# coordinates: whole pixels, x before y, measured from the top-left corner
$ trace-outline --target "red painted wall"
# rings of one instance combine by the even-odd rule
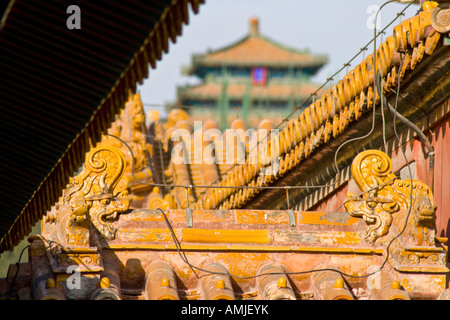
[[[438,123],[432,130],[432,142],[435,152],[434,175],[434,198],[437,209],[437,219],[436,223],[437,227],[437,235],[440,236],[450,238],[450,115],[448,115]]]

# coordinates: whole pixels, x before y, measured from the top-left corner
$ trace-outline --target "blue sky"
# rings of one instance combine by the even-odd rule
[[[368,28],[368,22],[373,21],[376,6],[380,7],[385,1],[367,0],[318,0],[314,1],[294,0],[207,0],[201,7],[198,15],[190,14],[190,23],[184,26],[182,35],[175,44],[171,43],[169,50],[157,64],[157,68],[150,71],[148,79],[138,89],[145,104],[162,105],[176,100],[176,87],[196,82],[195,78],[183,76],[181,72],[182,66],[190,65],[192,53],[204,53],[209,49],[218,49],[242,38],[248,33],[249,19],[255,15],[260,21],[260,33],[284,45],[299,49],[309,49],[311,53],[328,54],[329,62],[312,80],[320,85],[339,69],[373,38],[373,29]],[[401,3],[388,3],[379,14],[379,22],[382,29],[407,5]],[[419,10],[419,5],[411,5],[407,10],[403,19],[413,16]],[[392,35],[392,27],[399,23],[398,19],[388,30],[387,36]],[[361,61],[362,56],[354,61],[351,68]],[[160,107],[150,107],[146,105],[146,111],[150,108],[163,109]],[[346,72],[342,72],[337,78],[341,79]],[[372,45],[370,52],[374,51]]]

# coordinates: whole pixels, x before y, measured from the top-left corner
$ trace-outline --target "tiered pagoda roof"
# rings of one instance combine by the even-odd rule
[[[221,97],[226,96],[230,101],[233,108],[241,108],[246,98],[255,105],[273,110],[291,109],[317,90],[318,86],[308,80],[327,62],[327,56],[312,54],[307,50],[300,50],[287,47],[259,33],[259,22],[258,18],[251,18],[250,23],[250,30],[248,34],[237,42],[223,48],[192,56],[192,64],[184,72],[188,75],[199,77],[203,82],[197,85],[191,85],[178,88],[178,107],[193,111],[197,107],[207,107],[214,108],[218,106]],[[261,72],[257,77],[255,72]]]
[[[225,64],[230,67],[234,66],[241,67],[281,67],[308,68],[311,75],[318,71],[327,61],[327,55],[317,55],[309,53],[308,50],[300,50],[287,47],[259,33],[259,20],[253,17],[250,21],[250,30],[249,34],[240,40],[226,47],[203,54],[193,56],[191,69],[189,70],[189,74],[201,75],[203,73],[202,68],[207,67],[221,66]]]

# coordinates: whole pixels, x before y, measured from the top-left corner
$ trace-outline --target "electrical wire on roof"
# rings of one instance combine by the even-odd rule
[[[312,273],[322,271],[331,271],[336,272],[345,277],[352,278],[364,278],[375,274],[381,271],[389,259],[389,248],[396,239],[401,236],[406,229],[407,225],[413,205],[414,200],[412,196],[413,192],[413,187],[412,172],[404,150],[401,147],[401,142],[400,137],[396,134],[403,155],[407,164],[410,176],[410,204],[403,228],[396,236],[391,239],[386,247],[386,257],[378,270],[362,275],[352,275],[338,270],[325,268],[281,273],[264,273],[251,276],[245,277],[203,269],[191,264],[187,257],[182,250],[181,246],[165,213],[161,208],[155,209],[162,213],[167,226],[170,231],[178,253],[183,261],[194,271],[194,269],[210,274],[217,274],[226,275],[238,279],[249,279],[270,274],[286,274],[290,275]],[[385,104],[389,106],[388,102],[382,93],[381,80],[380,72],[376,72],[376,48],[374,51],[374,74],[376,78],[374,82],[374,93],[381,92],[380,96]],[[261,188],[270,189],[274,188],[281,189],[287,187],[279,187],[273,186],[269,187],[231,186],[191,186],[178,186],[176,187],[193,188],[197,187],[210,188],[231,188],[235,189],[250,188]],[[368,136],[373,132],[375,124],[375,108],[376,102],[374,98],[373,105],[373,118],[371,130],[364,136],[352,139],[354,141]],[[337,170],[337,154],[344,144],[349,143],[349,140],[339,146],[335,153],[335,164]],[[395,110],[396,110],[400,88],[400,78],[396,95]],[[377,35],[375,30],[373,40],[369,44],[373,41],[376,46],[376,38],[380,33]],[[387,4],[393,2],[392,0],[383,4],[379,9],[377,13]],[[404,54],[399,68],[401,68],[404,62],[405,56]],[[297,188],[306,186],[290,186],[287,188]],[[396,133],[396,123],[394,118],[394,130]],[[281,122],[284,123],[294,112]],[[316,93],[311,95],[306,101],[313,97]],[[135,180],[134,170],[131,171]],[[404,10],[405,10],[412,4],[410,3]],[[144,183],[150,185],[157,185],[155,184]],[[361,50],[358,54],[364,51],[366,50]],[[327,82],[333,78],[332,77],[327,80]],[[344,65],[344,68],[349,65]],[[339,206],[345,204],[345,202]],[[398,114],[397,116],[402,116]],[[116,138],[120,140],[117,136]],[[128,146],[130,150],[132,149]],[[338,174],[340,173],[338,169]]]
[[[396,17],[389,22],[383,29],[377,32],[376,25],[378,14],[384,6],[396,0],[391,0],[382,4],[377,11],[375,19],[374,34],[373,38],[339,69],[333,74],[319,87],[305,99],[287,116],[273,129],[277,129],[289,121],[293,115],[312,99],[328,84],[331,86],[334,79],[340,72],[349,67],[354,60],[362,53],[365,57],[365,52],[373,42],[374,46],[374,59],[376,56],[376,39],[386,31],[396,20],[404,14],[404,12],[415,2],[411,2],[403,8],[400,12],[396,14]],[[342,147],[346,144],[355,140],[355,138],[347,141],[336,150],[334,164],[336,174],[331,183],[320,185],[315,185],[307,186],[310,188],[326,188],[334,186],[339,181],[341,173],[337,164],[337,155]],[[374,99],[373,118],[371,130],[367,134],[362,136],[356,140],[364,139],[372,134],[375,126],[375,101]],[[225,172],[225,174],[231,171],[240,161],[238,161]],[[269,137],[270,133],[269,133],[260,140],[263,141]],[[258,144],[252,148],[249,152],[258,147],[259,141]],[[375,69],[376,60],[373,68]]]
[[[354,278],[361,278],[368,277],[377,273],[382,269],[388,260],[389,256],[389,249],[393,242],[405,231],[413,205],[412,188],[413,190],[412,172],[404,150],[401,147],[401,141],[398,135],[396,125],[396,118],[398,118],[412,128],[411,124],[408,124],[404,119],[408,120],[397,111],[397,106],[400,88],[400,79],[399,81],[396,94],[395,105],[393,109],[381,93],[382,101],[394,115],[394,131],[403,155],[407,164],[411,181],[410,186],[411,190],[410,195],[410,205],[406,219],[403,228],[399,234],[392,238],[386,247],[386,255],[385,259],[378,270],[359,276],[348,274],[338,270],[326,268],[291,272],[277,273],[264,273],[247,277],[242,277],[226,273],[214,272],[197,267],[190,263],[182,248],[164,211],[160,208],[156,209],[161,212],[170,231],[178,253],[182,259],[195,273],[194,269],[205,272],[209,274],[218,274],[227,275],[239,279],[249,279],[271,274],[287,274],[289,275],[310,273],[322,271],[331,271],[336,272],[345,277]],[[273,189],[286,189],[286,187],[269,186],[263,187],[257,187],[243,186],[239,187],[233,186],[195,186],[156,184],[145,183],[137,180],[134,174],[134,157],[132,153],[133,160],[132,167],[132,174],[137,183],[142,183],[147,185],[173,187],[194,188],[231,188],[235,189],[244,188]],[[417,132],[418,128],[414,129],[429,149],[429,155],[433,157],[434,151],[431,145],[421,131]],[[335,75],[348,66],[360,53],[364,53],[367,49],[368,45],[373,41],[375,45],[376,37],[380,34],[374,35],[374,39],[370,42],[340,70]],[[376,81],[374,81],[374,88],[382,93],[382,90],[379,73],[377,73]],[[325,84],[307,98],[300,106],[312,98],[314,99],[317,94],[318,90],[322,89],[324,85],[334,78],[330,77]],[[324,186],[288,186],[288,188],[303,188],[322,187]],[[278,127],[288,120],[299,107],[298,107],[276,127]],[[342,146],[349,141],[345,141],[335,152],[335,165],[337,164],[336,160],[337,154]],[[113,135],[107,134],[118,139],[133,152],[126,142]],[[374,119],[369,134],[372,133],[374,126]],[[19,265],[22,254],[28,246],[22,250],[18,264]],[[19,267],[14,278],[14,284],[18,275]],[[383,31],[395,21],[394,19]],[[402,66],[404,59],[404,55],[400,65]],[[403,11],[407,9],[412,3],[410,3]],[[384,5],[394,1],[387,1]],[[12,291],[14,286],[11,286],[11,293]],[[388,180],[386,183],[392,182]],[[340,206],[344,205],[345,201]],[[381,185],[375,188],[383,186]]]
[[[334,163],[337,173],[334,179],[336,182],[320,185],[306,185],[284,186],[242,186],[238,187],[234,186],[213,186],[197,185],[198,186],[189,185],[162,184],[152,183],[154,184],[138,181],[134,175],[134,160],[132,163],[133,178],[139,183],[145,184],[158,187],[181,187],[186,189],[186,190],[194,188],[210,188],[253,189],[299,189],[322,188],[326,188],[334,185],[340,177],[341,172],[338,168],[337,161],[337,156],[341,148],[348,143],[365,138],[373,133],[375,126],[375,116],[376,102],[374,98],[373,103],[373,116],[371,129],[368,133],[362,136],[347,140],[339,146],[335,152],[334,159]],[[376,38],[386,30],[396,19],[395,17],[387,26],[377,33],[375,28],[374,31],[374,38],[366,44],[367,45],[363,48],[339,70],[331,77],[318,89],[303,102],[304,103],[316,95],[319,90],[328,83],[332,81],[334,76],[350,65],[351,63],[360,53],[365,51],[372,42],[373,42],[376,47]],[[132,154],[132,151],[128,144],[120,138],[111,134],[107,134],[121,141],[129,150]],[[375,19],[377,19],[378,14],[384,6],[395,1],[391,0],[384,3],[377,11]],[[397,14],[397,18],[403,14],[403,12],[413,3],[409,3],[400,13]],[[376,70],[376,49],[375,47],[374,53],[374,70]],[[290,118],[296,110],[294,110],[291,114],[282,121],[279,126]],[[374,81],[374,92],[378,92],[376,80]]]
[[[405,231],[413,205],[412,190],[413,186],[412,179],[412,175],[409,162],[406,162],[408,166],[411,181],[410,186],[411,189],[410,194],[410,206],[401,232],[391,239],[386,248],[386,257],[378,270],[359,276],[348,274],[339,270],[328,268],[313,269],[300,271],[296,271],[263,273],[251,276],[244,277],[235,275],[229,273],[213,271],[198,267],[191,263],[182,249],[181,245],[163,209],[159,208],[155,209],[162,213],[166,224],[170,232],[177,251],[180,257],[191,269],[198,278],[198,276],[195,270],[202,271],[208,274],[213,274],[226,275],[238,279],[251,279],[267,275],[275,275],[280,274],[293,275],[310,273],[324,271],[331,271],[336,272],[345,277],[352,278],[365,278],[380,272],[389,259],[389,249],[393,242]],[[365,191],[359,194],[358,197],[365,193],[375,190],[393,181],[392,179],[382,184]],[[160,184],[143,183],[147,185],[160,186]],[[138,183],[142,183],[135,178],[133,167],[132,172],[134,178]],[[401,149],[406,161],[407,159],[404,150]],[[218,188],[215,186],[205,186],[212,188]],[[204,186],[188,186],[191,187],[206,187]],[[246,188],[244,187],[231,187],[234,188]],[[275,187],[278,188],[287,188],[285,187]],[[400,138],[397,135],[397,137],[400,142]],[[394,121],[394,129],[396,125]],[[131,147],[129,152],[132,152]],[[185,186],[177,186],[180,187],[187,187]],[[341,206],[346,203],[344,203],[339,206]],[[133,153],[132,155],[134,160]],[[120,140],[120,138],[116,137]]]
[[[196,276],[199,277],[195,271],[196,270],[205,272],[205,276],[209,274],[226,275],[238,279],[251,279],[269,275],[292,275],[305,274],[324,271],[329,271],[338,273],[344,277],[351,278],[365,278],[373,275],[381,271],[387,262],[390,254],[389,249],[393,242],[402,235],[406,228],[412,209],[414,200],[412,196],[413,194],[413,187],[412,172],[404,150],[401,147],[401,140],[397,133],[396,123],[394,120],[394,129],[403,155],[407,164],[410,176],[411,183],[410,184],[410,204],[403,228],[396,236],[391,239],[386,247],[386,256],[380,267],[375,271],[362,275],[353,275],[331,268],[323,268],[298,271],[274,272],[265,272],[251,276],[239,276],[224,272],[213,271],[198,267],[194,265],[190,262],[182,248],[180,243],[163,209],[159,208],[155,209],[162,213],[166,224],[170,232],[176,248],[177,252],[182,260],[188,265]],[[385,182],[385,183],[363,192],[358,196],[371,191],[391,182],[392,179]],[[377,90],[381,90],[380,83],[380,76],[378,72],[376,84]],[[399,82],[394,110],[396,111],[399,93],[400,81]],[[15,283],[19,270],[17,269],[13,284]],[[28,246],[22,250],[18,264],[19,264],[23,252]],[[125,141],[118,138],[120,140],[129,148]],[[57,242],[51,241],[48,241],[49,245]],[[132,169],[133,177],[136,179],[134,175],[134,166]],[[404,60],[404,55],[401,62],[401,67]],[[11,295],[14,286],[11,286]],[[153,186],[158,184],[149,184]],[[236,189],[241,187],[232,187]],[[113,134],[109,136],[115,137]],[[140,183],[137,179],[136,182]],[[132,158],[134,159],[133,153]]]
[[[330,271],[338,273],[343,277],[352,278],[365,278],[376,274],[382,270],[388,261],[390,253],[389,250],[394,241],[402,235],[406,229],[414,203],[413,194],[413,185],[412,172],[404,150],[401,147],[401,140],[397,133],[396,135],[401,150],[409,171],[410,179],[410,204],[402,230],[390,240],[386,247],[386,256],[379,268],[372,272],[361,275],[354,275],[343,272],[342,271],[330,268],[325,268],[313,269],[298,271],[274,272],[257,274],[252,276],[246,276],[246,277],[234,275],[229,273],[213,271],[198,267],[194,265],[190,262],[182,249],[174,231],[163,209],[159,208],[155,209],[161,212],[175,244],[177,252],[181,258],[191,269],[201,271],[206,273],[205,275],[210,274],[225,275],[237,279],[251,279],[268,275],[292,275],[305,274],[324,271]],[[376,81],[378,90],[382,90],[379,72],[377,76],[378,81]],[[361,193],[358,197],[365,193],[372,191],[372,190],[380,188],[382,184]],[[399,92],[398,88],[395,107],[396,111]],[[393,124],[395,133],[396,131],[396,124],[395,120]],[[393,179],[386,181],[383,185],[392,182]],[[404,63],[404,55],[403,57],[400,66]],[[397,87],[400,88],[400,79]],[[347,200],[339,206],[346,204],[344,203],[350,200]]]
[[[403,228],[396,236],[391,239],[386,247],[386,257],[378,270],[362,275],[353,275],[331,268],[326,268],[287,272],[277,272],[263,273],[251,276],[244,277],[231,274],[207,270],[191,264],[182,248],[170,223],[163,209],[159,208],[155,209],[161,212],[170,231],[178,253],[183,261],[188,265],[195,274],[195,270],[202,271],[208,274],[213,274],[226,275],[238,279],[250,279],[268,275],[294,275],[325,271],[330,271],[338,273],[345,277],[352,278],[364,278],[375,274],[381,271],[387,262],[390,254],[389,249],[393,242],[405,232],[415,198],[413,200],[413,188],[412,171],[404,150],[401,145],[401,140],[398,134],[396,120],[398,119],[405,124],[415,132],[427,147],[430,158],[430,167],[434,160],[434,150],[424,133],[405,117],[397,111],[399,94],[400,94],[400,80],[399,78],[396,94],[394,108],[388,102],[382,91],[383,85],[380,73],[376,71],[376,81],[374,81],[374,87],[380,95],[382,112],[384,105],[393,115],[393,129],[403,156],[408,168],[410,184],[410,205]],[[274,189],[323,187],[321,186],[298,186],[278,187],[274,186],[270,187],[254,187],[244,186],[240,187],[232,186],[181,186],[162,184],[155,184],[145,183],[137,180],[134,174],[134,167],[131,171],[136,182],[156,186],[200,188],[232,188],[236,189],[243,188]],[[20,263],[22,255],[29,246],[28,244],[22,251],[19,258],[15,275],[7,297],[10,298],[12,294],[19,271]],[[391,182],[392,179],[383,184],[361,193],[359,196],[366,192],[373,190]],[[341,147],[349,141],[344,142],[346,143],[341,144],[335,153],[335,165],[337,154]],[[115,136],[108,134],[120,140],[132,151],[126,142]],[[375,118],[374,116],[372,127],[368,134],[373,133]],[[404,62],[405,55],[403,55],[400,66],[400,70]],[[385,120],[383,116],[383,132],[385,129]],[[339,208],[343,206],[349,199],[339,205]],[[310,98],[315,99],[315,94],[311,94]],[[288,116],[282,123],[289,120]],[[375,98],[373,112],[375,113]],[[386,148],[385,136],[383,140]],[[134,157],[132,153],[133,163],[134,166]],[[374,67],[376,62],[374,58]],[[375,66],[373,70],[377,71]],[[362,137],[357,138],[362,140]]]

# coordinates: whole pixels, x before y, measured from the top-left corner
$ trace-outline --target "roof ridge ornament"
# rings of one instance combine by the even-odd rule
[[[250,19],[250,27],[249,34],[250,36],[255,37],[259,36],[259,18],[257,17],[253,17],[251,18]]]
[[[345,206],[350,215],[354,217],[362,217],[368,225],[366,232],[365,239],[372,244],[389,233],[393,223],[409,245],[420,246],[435,246],[435,207],[431,189],[421,181],[412,179],[400,180],[392,171],[392,163],[388,155],[378,150],[367,150],[358,154],[353,161],[351,168],[353,178],[363,193],[362,197],[349,192]],[[405,232],[402,232],[403,226],[406,226]]]
[[[117,217],[117,214],[125,212],[129,207],[128,193],[119,182],[124,172],[125,164],[125,159],[123,154],[119,149],[106,144],[100,144],[87,154],[84,169],[74,178],[72,178],[70,183],[64,191],[62,199],[53,212],[58,222],[60,231],[56,234],[65,234],[67,239],[59,239],[63,242],[67,241],[68,245],[83,246],[90,245],[90,233],[93,228],[98,230],[101,236],[108,240],[114,239],[116,231],[111,222]]]

